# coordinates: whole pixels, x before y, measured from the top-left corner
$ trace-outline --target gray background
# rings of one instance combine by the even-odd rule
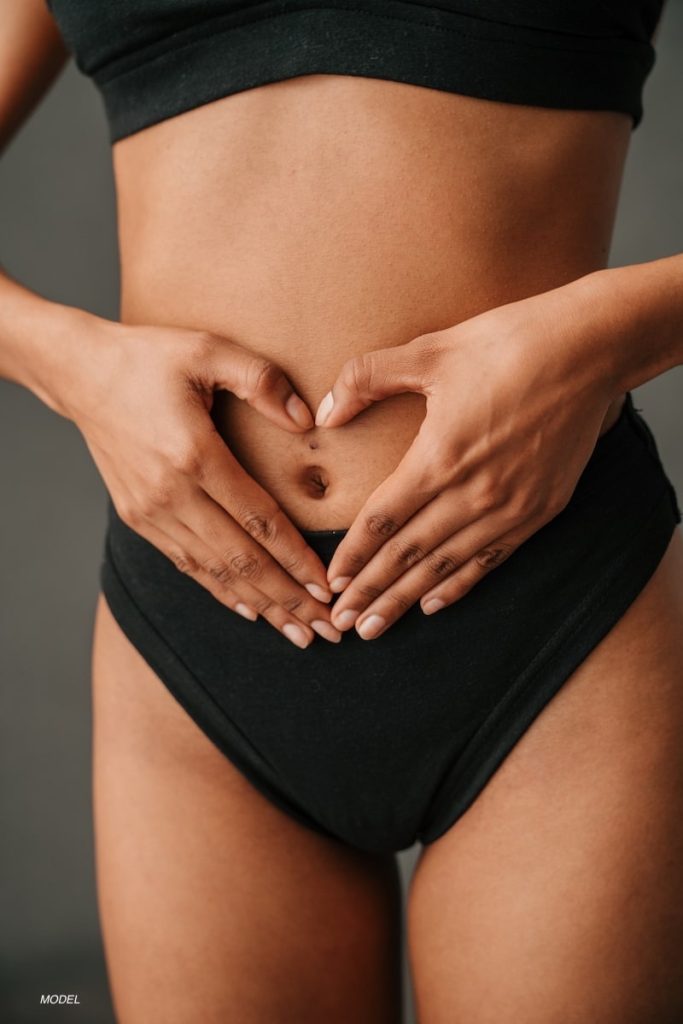
[[[108,1000],[96,914],[91,820],[89,659],[94,607],[104,525],[105,491],[77,429],[20,388],[2,380],[0,384],[0,486],[2,498],[0,541],[0,667],[3,709],[0,742],[2,772],[0,778],[2,908],[0,912],[1,1019],[8,1024],[79,1018],[93,1024],[113,1021]],[[118,274],[111,158],[102,107],[94,87],[70,64],[44,101],[13,141],[0,165],[0,259],[12,275],[43,295],[112,318],[117,316]],[[645,119],[632,138],[611,260],[613,266],[669,256],[683,249],[683,61],[683,0],[670,0],[661,28],[658,60],[645,90]],[[678,368],[637,390],[634,396],[655,433],[664,465],[682,497],[683,368]],[[41,992],[78,992],[81,1009],[46,1010],[37,1004]],[[414,864],[414,849],[400,857],[405,878]]]

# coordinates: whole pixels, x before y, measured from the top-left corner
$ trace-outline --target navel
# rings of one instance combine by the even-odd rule
[[[309,496],[318,499],[325,497],[329,486],[329,478],[327,473],[320,465],[307,465],[302,469],[300,478],[302,485]]]

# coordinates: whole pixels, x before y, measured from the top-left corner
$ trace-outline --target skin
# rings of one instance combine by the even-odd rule
[[[421,854],[408,892],[407,933],[409,959],[420,1024],[577,1024],[678,1024],[683,1014],[683,858],[681,733],[683,729],[683,540],[678,530],[656,572],[627,612],[545,708],[466,814]],[[218,1024],[237,1019],[252,1024],[399,1022],[396,864],[350,850],[300,825],[260,796],[193,723],[126,639],[101,597],[97,609],[93,655],[94,781],[98,894],[109,974],[118,1018],[123,1024],[180,1024],[195,1018]]]
[[[560,287],[605,266],[630,128],[625,115],[518,107],[384,81],[313,75],[223,98],[120,141],[113,149],[122,273],[121,325],[73,312],[61,320],[63,343],[15,371],[50,405],[79,424],[104,478],[138,509],[138,527],[165,531],[185,557],[188,533],[224,551],[220,531],[240,529],[238,548],[254,539],[223,498],[221,528],[200,517],[202,459],[192,456],[199,441],[216,454],[212,490],[235,461],[281,520],[308,530],[347,527],[405,456],[425,419],[424,393],[393,393],[337,427],[288,428],[281,418],[289,386],[314,413],[349,359],[444,333],[486,312]],[[412,885],[409,904],[409,945],[421,1023],[593,1020],[603,1024],[671,1024],[680,1018],[681,868],[680,804],[683,793],[677,738],[683,725],[683,570],[679,530],[656,572],[629,610],[536,720],[470,811],[423,854]],[[110,979],[120,1022],[203,1021],[398,1021],[396,863],[359,854],[297,825],[257,794],[190,721],[126,639],[99,598],[93,651],[95,800],[98,894]],[[257,585],[265,613],[284,608],[313,636],[312,617],[331,613],[304,588],[272,596],[277,569],[258,551]],[[56,309],[15,290],[17,337],[31,337]],[[596,386],[583,446],[614,422],[622,399]],[[141,436],[150,465],[168,467],[148,489],[135,475],[125,439]],[[271,378],[264,394],[237,375],[238,354],[240,345]],[[241,572],[226,580],[219,566],[215,594],[222,600],[248,596]],[[546,400],[529,390],[520,424],[536,424]],[[53,361],[74,342],[80,357],[59,374]],[[486,365],[484,342],[470,347],[470,373]],[[160,386],[169,397],[163,410],[152,404]],[[226,448],[219,464],[214,425]]]
[[[430,615],[458,599],[566,505],[601,432],[610,398],[611,379],[596,374],[595,362],[584,358],[576,339],[596,339],[590,278],[582,278],[575,294],[569,285],[503,306],[470,319],[455,328],[428,335],[396,349],[377,352],[346,366],[330,394],[334,403],[320,425],[335,428],[375,401],[405,390],[426,395],[427,413],[416,438],[398,467],[367,500],[328,568],[332,590],[345,590],[333,611],[333,623],[343,629],[354,625],[365,640],[384,633],[419,597],[423,612]],[[477,388],[471,387],[475,365]],[[344,573],[359,570],[351,580]]]

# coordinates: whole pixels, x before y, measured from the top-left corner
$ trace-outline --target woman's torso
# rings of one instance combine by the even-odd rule
[[[404,343],[421,334],[451,326],[490,307],[549,289],[606,265],[622,172],[631,132],[629,115],[614,112],[558,110],[488,101],[380,79],[318,74],[295,78],[230,95],[150,127],[114,144],[122,279],[121,318],[124,322],[181,325],[221,333],[278,362],[313,412],[347,358],[374,349]],[[291,434],[278,429],[238,399],[221,392],[215,410],[216,423],[234,454],[302,529],[347,527],[371,491],[392,471],[411,442],[424,415],[424,398],[410,393],[374,405],[342,428]]]

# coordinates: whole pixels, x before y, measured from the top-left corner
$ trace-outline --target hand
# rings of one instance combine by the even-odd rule
[[[415,440],[394,472],[369,496],[335,553],[327,571],[332,591],[344,591],[332,609],[332,622],[341,630],[354,626],[366,640],[380,635],[418,600],[427,615],[455,602],[513,553],[518,546],[565,507],[594,448],[607,409],[618,390],[596,364],[596,322],[583,291],[565,287],[498,307],[445,330],[423,335],[404,345],[372,352],[349,360],[317,410],[316,423],[329,429],[343,425],[375,401],[410,390],[426,396],[426,414]]]
[[[83,358],[60,401],[82,433],[121,518],[226,606],[253,620],[259,613],[297,646],[307,647],[316,632],[334,642],[342,637],[330,624],[329,591],[323,564],[272,497],[245,472],[215,428],[210,413],[215,388],[227,388],[284,430],[299,433],[313,426],[312,415],[278,366],[234,342],[207,332],[156,326],[131,326],[101,320],[95,358]]]

